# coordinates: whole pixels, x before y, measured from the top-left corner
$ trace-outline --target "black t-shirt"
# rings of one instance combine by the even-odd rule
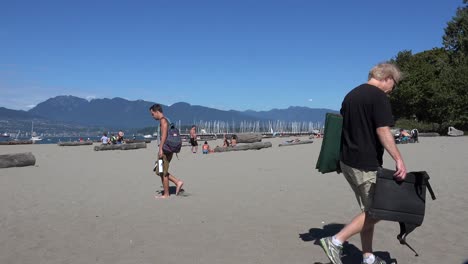
[[[350,91],[345,97],[342,103],[342,107],[340,111],[343,118],[342,143],[341,161],[347,165],[357,169],[368,171],[376,171],[378,167],[382,166],[384,149],[378,137],[376,130],[378,127],[393,126],[394,122],[389,99],[383,91],[373,85],[363,84]]]

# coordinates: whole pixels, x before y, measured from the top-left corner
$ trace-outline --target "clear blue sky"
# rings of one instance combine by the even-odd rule
[[[0,0],[0,106],[26,110],[38,103],[58,95],[73,95],[85,98],[106,98],[121,97],[131,100],[140,99],[168,104],[181,101],[226,110],[267,110],[292,106],[339,109],[343,96],[353,87],[366,81],[368,70],[375,64],[392,58],[401,50],[411,50],[415,53],[441,46],[445,25],[455,14],[457,7],[462,5],[462,0],[328,1],[324,0],[252,1],[243,0],[131,1],[14,1]]]

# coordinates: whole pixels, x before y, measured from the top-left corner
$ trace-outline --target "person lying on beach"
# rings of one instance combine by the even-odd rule
[[[403,140],[407,140],[412,137],[411,136],[405,129],[400,129],[400,138]]]
[[[287,143],[293,143],[300,142],[300,139],[296,138],[296,139],[284,141]]]
[[[404,129],[400,129],[399,132],[399,133],[395,139],[395,141],[398,145],[398,143],[403,143],[414,142],[413,137],[413,136]]]

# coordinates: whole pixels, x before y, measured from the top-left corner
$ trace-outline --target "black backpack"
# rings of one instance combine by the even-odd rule
[[[372,205],[369,211],[369,215],[375,219],[399,222],[400,228],[400,233],[397,238],[401,244],[407,246],[418,256],[417,252],[405,241],[408,234],[422,224],[425,214],[426,188],[434,201],[436,198],[429,181],[429,176],[425,171],[413,172],[408,172],[404,181],[396,181],[393,176],[395,171],[382,168],[378,170],[373,201]]]
[[[163,146],[163,151],[166,153],[179,153],[181,149],[182,143],[182,137],[181,139],[179,128],[178,130],[172,122],[169,127],[166,140]],[[169,122],[167,118],[165,119]]]

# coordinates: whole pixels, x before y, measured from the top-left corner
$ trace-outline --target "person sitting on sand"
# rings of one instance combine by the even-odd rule
[[[411,137],[411,135],[404,129],[400,129],[400,133],[399,137],[402,142],[408,141]]]
[[[117,140],[114,134],[112,132],[110,139],[110,143],[112,144],[116,144]]]
[[[122,144],[124,141],[124,132],[120,130],[117,135],[116,139],[116,143],[118,144]]]
[[[213,150],[211,150],[209,145],[207,141],[205,141],[202,147],[202,152],[203,154],[207,154],[211,152],[213,152]]]
[[[224,138],[223,147],[229,147],[230,145],[230,144],[227,138],[225,136]]]
[[[232,135],[230,145],[232,146],[230,147],[235,147],[237,144],[237,137],[236,135]]]
[[[103,145],[105,145],[109,144],[109,138],[107,137],[107,133],[103,133],[103,136],[101,137],[101,141]]]

